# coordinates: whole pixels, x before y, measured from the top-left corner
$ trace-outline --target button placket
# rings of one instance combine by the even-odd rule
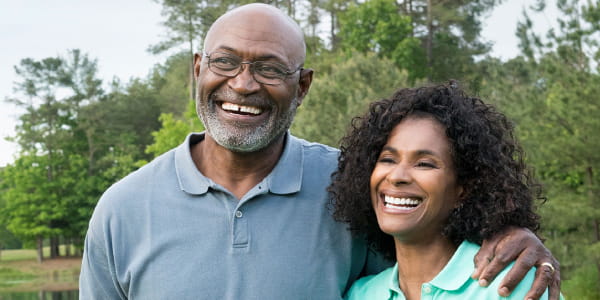
[[[244,248],[248,246],[248,240],[249,242],[248,233],[248,229],[247,218],[244,218],[244,214],[239,208],[234,212],[234,216],[232,220],[233,230],[233,235],[232,244],[234,248]]]

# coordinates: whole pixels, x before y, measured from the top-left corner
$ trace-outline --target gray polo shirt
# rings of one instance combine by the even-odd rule
[[[352,239],[344,224],[334,222],[326,205],[327,199],[326,188],[330,182],[330,175],[336,166],[338,151],[326,146],[301,140],[288,134],[281,158],[270,174],[238,201],[230,192],[201,174],[192,161],[190,147],[204,138],[203,134],[191,134],[183,144],[159,157],[126,177],[108,189],[99,201],[89,224],[80,278],[80,299],[340,299],[343,293],[362,271],[367,259],[367,249],[363,242]]]

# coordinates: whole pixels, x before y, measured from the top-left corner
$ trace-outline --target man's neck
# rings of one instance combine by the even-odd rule
[[[285,136],[280,137],[268,146],[258,151],[245,153],[239,152],[234,152],[223,147],[216,143],[217,142],[206,133],[204,140],[196,144],[191,147],[192,158],[197,168],[201,171],[203,175],[230,191],[237,199],[241,199],[246,193],[265,178],[270,173],[277,163],[283,151]]]

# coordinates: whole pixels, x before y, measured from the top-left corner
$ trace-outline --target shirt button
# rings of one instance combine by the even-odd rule
[[[235,215],[237,218],[241,218],[243,215],[244,214],[240,211],[238,209],[235,213]]]
[[[425,285],[424,287],[423,285],[423,292],[427,294],[431,293],[432,290],[430,286],[429,285]]]

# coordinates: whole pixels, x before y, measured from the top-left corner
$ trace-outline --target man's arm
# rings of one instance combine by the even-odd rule
[[[514,260],[515,264],[503,279],[498,292],[502,296],[508,296],[534,265],[537,269],[534,282],[525,299],[539,299],[546,289],[549,288],[549,300],[558,300],[560,293],[560,267],[558,262],[537,236],[527,229],[512,227],[488,240],[484,241],[479,252],[474,258],[476,269],[471,277],[479,281],[480,285],[487,286],[501,270]],[[547,265],[550,264],[553,268]]]
[[[84,251],[79,281],[79,299],[127,299],[125,293],[119,288],[118,280],[116,279],[115,270],[110,265],[113,260],[108,257],[107,253],[111,253],[102,246],[99,240],[103,240],[94,234],[93,225],[93,219],[85,239]]]

